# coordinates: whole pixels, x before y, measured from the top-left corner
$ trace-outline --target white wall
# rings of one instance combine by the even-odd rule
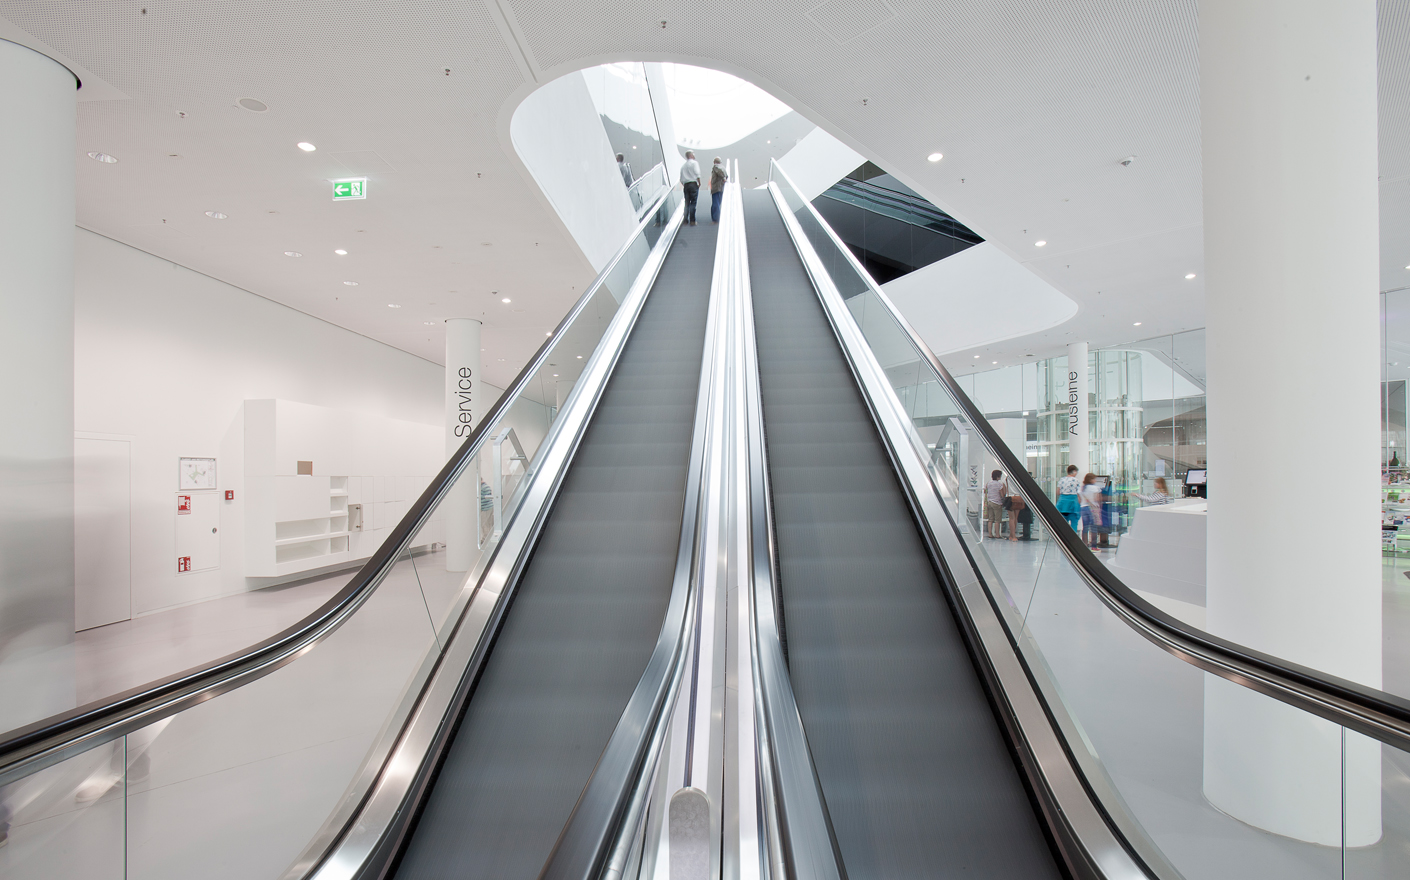
[[[1068,320],[1077,313],[1078,304],[987,241],[884,284],[883,289],[937,356],[1043,331]]]
[[[515,111],[510,124],[510,135],[516,151],[595,270],[600,272],[633,233],[638,221],[616,163],[614,153],[581,72],[574,72],[547,84],[529,96]]]
[[[443,367],[82,229],[75,231],[75,431],[128,436],[132,441],[132,611],[136,615],[246,590],[242,567],[243,401],[248,398],[280,398],[439,426],[443,418]],[[238,491],[222,512],[221,568],[177,577],[174,556],[177,459],[182,456],[216,456],[220,488]]]
[[[864,157],[822,129],[816,127],[777,162],[807,201],[811,201],[866,161]]]

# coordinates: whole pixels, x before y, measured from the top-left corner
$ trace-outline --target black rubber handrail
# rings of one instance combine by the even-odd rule
[[[931,350],[839,238],[834,242],[847,257],[852,267],[908,335],[919,354],[929,363],[991,455],[995,457],[1072,562],[1084,576],[1098,598],[1141,635],[1173,655],[1197,667],[1405,751],[1410,751],[1410,700],[1240,645],[1184,623],[1143,599],[1102,564],[1058,512],[1054,504]]]
[[[342,589],[319,608],[278,634],[224,657],[11,730],[0,741],[0,784],[5,784],[138,729],[259,678],[289,663],[307,648],[329,635],[369,598],[463,470],[483,446],[502,414],[515,402],[541,368],[561,333],[576,319],[673,191],[669,186],[658,194],[650,210],[643,214],[627,244],[598,275],[451,458],[445,464],[386,539]]]

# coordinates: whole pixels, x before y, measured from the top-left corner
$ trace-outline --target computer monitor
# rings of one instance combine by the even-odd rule
[[[1207,469],[1189,469],[1184,480],[1184,485],[1205,485],[1207,482]]]

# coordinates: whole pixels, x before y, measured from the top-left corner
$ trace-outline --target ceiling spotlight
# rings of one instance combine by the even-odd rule
[[[307,142],[298,142],[297,147],[303,151],[308,152],[312,152],[317,149],[315,145]]]
[[[507,297],[503,298],[502,298],[501,302],[507,304],[511,302],[511,299]]]
[[[300,257],[303,255],[299,252],[289,251],[285,251],[284,255],[288,257]]]
[[[942,160],[944,154],[937,152],[930,154],[927,158],[927,160],[932,163],[936,163]]]
[[[1134,322],[1133,326],[1141,326],[1142,322],[1141,322],[1137,321],[1139,322]]]
[[[1034,243],[1036,247],[1043,247],[1048,243],[1044,240],[1040,240]]]
[[[545,335],[546,337],[550,337],[552,336],[552,332],[550,331],[546,331]]]
[[[559,377],[559,374],[552,374],[552,377],[556,378]]]
[[[216,211],[206,211],[205,215],[210,218],[220,220],[227,219],[228,215],[222,212]]]
[[[583,359],[583,355],[579,355],[575,357],[578,359]]]
[[[997,363],[999,362],[995,361],[990,362],[995,365],[997,365]]]
[[[1030,414],[1029,411],[1022,411],[1021,415],[1023,416],[1027,416]]]
[[[980,356],[981,355],[977,354],[973,356],[976,359],[980,358]]]
[[[345,280],[342,284],[349,286],[358,286],[359,282],[349,280]]]
[[[119,160],[115,157],[105,153],[97,151],[91,151],[87,153],[90,158],[96,161],[107,164],[116,164]]]
[[[344,249],[338,248],[340,249],[335,249],[334,254],[341,256],[345,256],[349,252]]]
[[[1186,280],[1191,280],[1197,277],[1195,273],[1189,273],[1184,276]]]
[[[386,307],[393,309],[398,309],[402,307],[400,304],[393,304],[389,303]]]

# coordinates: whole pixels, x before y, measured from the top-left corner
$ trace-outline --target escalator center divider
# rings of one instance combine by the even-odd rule
[[[660,633],[676,565],[716,238],[714,226],[679,231],[570,465],[462,719],[395,872],[399,878],[532,878],[538,876],[638,681]]]

